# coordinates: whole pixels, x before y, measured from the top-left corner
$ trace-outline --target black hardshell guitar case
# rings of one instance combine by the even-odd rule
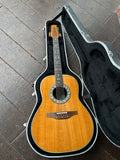
[[[94,111],[98,121],[98,123],[101,129],[105,135],[112,143],[118,147],[120,147],[120,61],[113,47],[110,43],[106,42],[98,41],[92,41],[92,40],[70,7],[66,6],[63,7],[62,16],[62,22],[69,37],[76,53],[80,60],[81,64],[81,70],[84,83],[87,89],[90,93]]]
[[[83,87],[80,79],[75,73],[71,71],[68,65],[65,49],[64,40],[64,36],[62,31],[62,27],[60,22],[55,20],[50,20],[52,21],[47,21],[46,24],[45,28],[46,28],[45,32],[46,36],[46,53],[47,61],[46,70],[38,76],[38,77],[34,83],[34,91],[36,98],[36,103],[28,121],[27,125],[26,132],[27,139],[32,149],[38,154],[45,157],[50,158],[55,158],[68,157],[82,154],[86,152],[90,149],[91,149],[95,142],[97,138],[98,132],[98,127],[94,116],[91,110],[85,102],[83,101],[82,92]],[[42,102],[42,97],[41,93],[40,88],[41,83],[44,78],[50,75],[54,75],[54,71],[53,54],[53,46],[52,39],[53,38],[49,37],[50,26],[53,24],[56,24],[59,28],[61,35],[61,37],[59,37],[59,46],[61,59],[62,65],[62,73],[65,74],[73,76],[77,81],[79,86],[79,93],[78,93],[80,101],[88,111],[92,118],[94,126],[94,132],[92,137],[88,144],[84,147],[79,150],[74,151],[70,152],[59,153],[54,153],[48,152],[44,150],[37,146],[32,137],[31,128],[33,118],[36,113]]]

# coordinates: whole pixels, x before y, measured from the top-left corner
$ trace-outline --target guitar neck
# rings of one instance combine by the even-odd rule
[[[63,87],[63,82],[62,69],[61,60],[59,47],[59,43],[58,38],[53,38],[53,51],[54,63],[54,67],[55,81],[56,87]]]

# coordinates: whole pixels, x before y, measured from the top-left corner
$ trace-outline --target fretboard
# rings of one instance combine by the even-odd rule
[[[63,87],[63,82],[62,71],[61,60],[59,47],[59,43],[58,38],[53,38],[53,51],[54,63],[54,67],[55,81],[56,87]]]

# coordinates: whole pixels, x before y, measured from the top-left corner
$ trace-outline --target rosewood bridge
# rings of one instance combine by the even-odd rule
[[[67,119],[73,116],[78,114],[77,111],[65,111],[63,112],[59,112],[47,113],[47,117],[50,117],[56,119],[60,119],[58,120],[63,119]]]

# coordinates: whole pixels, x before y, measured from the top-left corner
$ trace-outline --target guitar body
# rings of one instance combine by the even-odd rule
[[[82,93],[82,85],[81,81],[78,76],[69,69],[66,58],[66,53],[65,53],[63,37],[60,23],[56,21],[48,21],[46,25],[47,51],[47,67],[45,71],[39,76],[35,82],[34,87],[36,98],[36,103],[28,121],[26,132],[28,142],[34,151],[38,154],[48,158],[57,158],[74,156],[82,154],[88,151],[94,144],[96,140],[98,131],[96,121],[91,111],[87,105],[83,100]],[[53,43],[51,37],[49,37],[49,31],[48,31],[50,27],[53,23],[59,26],[61,36],[59,39],[60,54],[62,65],[62,69],[63,87],[65,90],[66,94],[65,98],[61,99],[57,99],[55,95],[56,83],[55,79],[54,70],[55,65],[53,63]]]
[[[46,151],[53,152],[53,153],[62,152],[69,152],[73,151],[78,150],[84,147],[88,144],[92,137],[93,136],[94,128],[93,124],[92,119],[88,112],[78,98],[79,88],[77,81],[73,77],[68,75],[64,75],[63,78],[65,84],[69,87],[71,94],[70,98],[67,102],[62,104],[58,104],[52,101],[49,95],[50,88],[55,84],[55,77],[53,76],[49,76],[43,79],[42,83],[41,84],[41,90],[43,99],[42,102],[41,106],[37,111],[33,119],[32,125],[31,127],[32,131],[32,135],[36,144],[41,148]],[[51,117],[47,117],[47,113],[52,113],[56,112],[58,113],[65,112],[67,111],[77,111],[77,115],[73,115],[72,117],[65,119],[56,119]]]

